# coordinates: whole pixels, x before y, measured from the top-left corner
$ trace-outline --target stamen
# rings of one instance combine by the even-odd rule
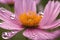
[[[22,24],[23,25],[31,27],[34,26],[38,25],[42,18],[42,16],[37,14],[36,13],[31,11],[32,12],[28,12],[28,14],[24,13],[20,15],[19,16],[19,20]]]

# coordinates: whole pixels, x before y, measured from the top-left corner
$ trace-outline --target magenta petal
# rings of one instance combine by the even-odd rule
[[[55,1],[49,1],[46,6],[44,12],[44,16],[41,21],[40,26],[49,25],[55,20],[59,13],[60,9],[60,5],[58,1],[54,2]]]
[[[42,0],[34,0],[36,3],[37,4]]]
[[[4,21],[12,19],[11,18],[10,19],[11,15],[13,15],[13,13],[3,8],[0,8],[0,19]]]
[[[43,40],[48,40],[46,39],[50,40],[48,39],[53,39],[60,35],[60,30],[59,30],[52,32],[47,32],[37,29],[28,29],[24,31],[23,35],[28,38],[34,40],[32,39],[38,40],[42,39]]]
[[[35,11],[36,13],[36,2],[33,0],[15,0],[15,10],[16,18],[19,14],[30,11]]]
[[[12,31],[10,32],[3,32],[2,34],[2,38],[5,39],[10,39],[11,38],[19,32],[20,31]]]
[[[45,25],[48,20],[48,19],[50,15],[49,14],[51,6],[51,3],[53,2],[49,1],[46,6],[44,12],[44,16],[41,21],[40,24],[41,25]]]
[[[57,20],[53,22],[53,23],[49,25],[41,26],[38,28],[45,29],[52,29],[56,28],[60,26],[60,19]]]
[[[0,19],[4,21],[5,22],[14,22],[16,25],[18,22],[16,18],[15,19],[15,14],[14,14],[11,12],[1,7],[0,10]]]
[[[15,22],[13,23],[13,20],[11,19],[11,15],[14,15],[10,12],[9,11],[3,8],[0,8],[0,19],[4,21],[2,24],[0,24],[0,27],[4,29],[8,29],[8,30],[20,30],[20,28],[21,26],[17,25],[18,22],[15,23]],[[14,21],[15,21],[15,20]]]
[[[11,22],[5,23],[7,22],[4,22],[0,24],[0,28],[6,29],[9,30],[23,30],[23,28],[20,28],[22,27]]]
[[[59,14],[60,10],[60,2],[59,4],[58,0],[54,6],[54,10],[53,8],[52,14],[48,21],[49,21],[49,24],[51,24],[56,18]]]

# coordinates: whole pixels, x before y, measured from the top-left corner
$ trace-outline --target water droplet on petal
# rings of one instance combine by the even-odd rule
[[[44,15],[44,13],[42,12],[37,13],[40,15]]]
[[[16,33],[12,31],[12,34]]]
[[[10,16],[11,19],[14,19],[15,17],[14,13],[13,15]]]
[[[2,24],[1,22],[0,24]]]
[[[5,39],[9,39],[9,36],[7,32],[3,32],[5,33],[2,33],[2,38]]]
[[[42,11],[38,13],[38,15],[42,15],[43,18],[44,14]]]
[[[2,38],[5,39],[9,39],[14,36],[17,32],[12,31],[10,32],[3,32],[2,34]]]

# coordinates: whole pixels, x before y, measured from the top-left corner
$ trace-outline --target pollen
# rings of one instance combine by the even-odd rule
[[[19,20],[22,24],[23,25],[31,27],[34,26],[38,25],[42,18],[42,16],[37,14],[34,12],[31,11],[27,13],[23,13],[19,15]]]

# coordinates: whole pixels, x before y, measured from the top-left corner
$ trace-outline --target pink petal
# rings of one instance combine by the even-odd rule
[[[9,30],[23,30],[23,28],[22,27],[11,22],[6,23],[8,22],[4,22],[0,24],[0,28],[6,29]]]
[[[41,21],[40,24],[41,25],[45,25],[48,20],[49,16],[50,16],[49,13],[51,7],[50,7],[52,3],[53,2],[49,1],[46,6],[44,12],[44,16]]]
[[[0,19],[6,22],[12,22],[16,24],[19,24],[20,26],[20,24],[17,19],[16,19],[14,14],[11,12],[3,8],[0,8]]]
[[[4,29],[13,30],[20,30],[21,27],[20,24],[18,26],[18,21],[14,19],[12,21],[11,16],[12,15],[13,15],[11,12],[3,8],[0,8],[0,19],[4,21],[1,25],[0,23],[0,27]]]
[[[13,20],[16,25],[18,22],[15,17],[15,15],[11,12],[3,8],[0,8],[0,19],[6,22],[9,21],[7,22],[12,21],[13,23]]]
[[[42,0],[34,0],[36,3],[37,4]]]
[[[36,12],[36,2],[33,0],[15,0],[15,9],[16,17],[22,13],[30,11],[32,11]]]
[[[12,0],[0,0],[0,3],[9,4],[13,4],[15,2]]]
[[[16,22],[16,25],[18,22],[17,20],[17,23],[15,18],[14,17],[14,16],[11,15],[15,15],[13,13],[3,8],[0,8],[0,19],[6,22],[13,22],[14,20],[14,24]],[[13,18],[14,18],[13,20],[12,19]]]
[[[0,8],[0,19],[4,21],[9,20],[11,20],[10,16],[11,17],[12,14],[13,16],[13,13],[3,8]]]
[[[58,1],[57,4],[53,7],[55,7],[53,12],[52,13],[52,14],[49,20],[48,19],[49,23],[52,23],[56,18],[59,14],[60,10],[60,3]]]
[[[44,17],[42,19],[40,24],[42,28],[42,25],[50,25],[56,18],[58,16],[59,13],[59,10],[60,10],[60,5],[58,1],[55,2],[53,1],[49,1],[48,4],[47,4],[44,12]],[[50,4],[49,3],[50,3]],[[50,6],[49,6],[50,5]]]
[[[10,39],[11,38],[19,32],[20,31],[12,31],[10,32],[3,32],[2,34],[2,38],[5,39]]]
[[[24,31],[23,35],[28,38],[34,40],[48,40],[53,39],[60,35],[60,30],[59,30],[52,32],[47,32],[42,30],[36,29],[26,29],[28,30]]]
[[[42,26],[43,27],[40,26],[41,29],[52,29],[56,28],[60,26],[60,19],[57,20],[52,23],[53,24]]]

